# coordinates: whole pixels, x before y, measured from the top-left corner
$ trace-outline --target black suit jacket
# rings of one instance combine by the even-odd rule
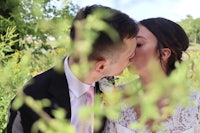
[[[48,107],[44,108],[44,111],[48,113],[52,118],[53,116],[51,111],[60,107],[65,109],[67,113],[66,115],[66,119],[70,120],[71,116],[71,111],[70,98],[69,94],[68,85],[64,71],[58,71],[53,68],[39,75],[34,77],[31,81],[24,89],[25,94],[30,96],[34,98],[36,100],[40,100],[46,98],[50,100],[52,104]],[[13,124],[16,123],[17,117],[20,113],[20,120],[22,127],[24,133],[30,133],[31,128],[34,122],[38,120],[39,116],[33,111],[28,107],[24,105],[17,111],[13,111],[15,110],[10,109],[10,114],[8,123],[7,127],[7,131],[8,133],[12,133]],[[98,132],[99,133],[103,131],[104,126],[106,118],[103,118],[102,121],[103,125]],[[19,132],[16,131],[15,133],[21,133],[20,129]]]

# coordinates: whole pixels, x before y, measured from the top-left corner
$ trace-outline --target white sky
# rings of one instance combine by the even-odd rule
[[[186,18],[186,15],[190,15],[194,18],[199,18],[200,16],[200,11],[198,11],[200,7],[200,0],[72,0],[73,3],[78,5],[81,7],[94,4],[99,4],[111,7],[120,10],[125,13],[126,13],[134,19],[138,21],[146,18],[155,17],[164,17],[170,19],[174,21],[182,21],[180,20]]]

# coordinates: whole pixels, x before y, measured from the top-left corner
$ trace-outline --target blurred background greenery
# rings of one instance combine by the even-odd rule
[[[0,75],[0,132],[2,132],[6,125],[7,119],[7,111],[9,103],[25,84],[28,80],[39,73],[48,69],[54,66],[68,54],[71,52],[70,41],[68,34],[70,28],[70,24],[79,7],[70,1],[64,1],[62,7],[58,7],[50,0],[1,0],[0,3]],[[188,95],[191,91],[198,90],[200,87],[200,71],[199,66],[200,58],[200,18],[195,19],[189,15],[179,23],[185,30],[190,40],[190,46],[185,57],[185,62],[181,65],[176,66],[180,68],[166,80],[165,84],[155,83],[151,92],[142,94],[138,90],[139,85],[134,85],[131,94],[138,95],[127,102],[137,102],[139,98],[142,103],[145,114],[153,114],[146,111],[150,110],[154,111],[153,106],[151,106],[151,100],[142,99],[142,97],[152,99],[157,91],[156,88],[163,88],[163,93],[166,88],[173,86],[175,88],[169,94],[174,102],[173,106],[177,104],[177,102],[185,101],[185,99],[180,99],[180,97]],[[123,75],[119,76],[118,84],[123,84],[135,80],[138,76],[130,74],[126,69]],[[56,128],[51,130],[56,132]],[[156,113],[153,113],[157,118]],[[102,115],[102,112],[98,113]],[[62,125],[65,129],[65,125]]]

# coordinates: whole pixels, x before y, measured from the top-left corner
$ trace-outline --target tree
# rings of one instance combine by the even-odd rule
[[[70,2],[63,3],[61,8],[55,5],[58,3],[52,3],[52,0],[2,0],[0,2],[0,73],[1,71],[0,85],[0,132],[2,132],[6,126],[7,121],[8,109],[9,104],[11,100],[16,95],[16,91],[22,88],[24,84],[28,80],[33,76],[39,72],[46,70],[54,65],[58,57],[60,58],[66,55],[66,49],[68,49],[63,47],[66,45],[66,37],[72,18],[78,7],[74,5]],[[60,39],[62,37],[64,44],[61,48],[56,45],[51,45],[51,42],[47,40],[50,37],[54,37],[54,39]],[[54,1],[60,2],[63,0],[53,0]],[[61,41],[56,40],[59,44]]]
[[[200,43],[200,18],[194,19],[191,15],[187,15],[186,19],[181,20],[183,21],[178,22],[183,28],[186,32],[189,38],[190,42],[196,43]]]
[[[200,43],[200,18],[198,18],[194,20],[193,23],[193,27],[194,41],[196,43]]]
[[[61,38],[61,36],[65,35],[65,40],[70,28],[68,27],[71,25],[71,21],[74,15],[78,8],[79,7],[75,5],[69,1],[63,2],[63,0],[19,0],[4,0],[0,2],[0,34],[5,35],[9,27],[16,27],[15,33],[17,36],[11,40],[16,43],[10,48],[14,49],[10,52],[6,52],[3,54],[8,55],[12,54],[16,51],[20,51],[24,49],[31,48],[35,49],[33,55],[35,55],[35,53],[41,53],[41,49],[52,50],[57,46],[53,46],[48,42],[49,38],[54,38],[52,39],[57,40]],[[14,41],[18,39],[20,41]],[[61,5],[63,6],[56,6]],[[40,51],[36,52],[35,51]]]
[[[63,33],[69,30],[66,28],[70,25],[72,18],[78,7],[70,2],[71,1],[64,2],[61,0],[53,0],[55,1],[49,0],[20,0],[22,1],[16,0],[4,0],[0,2],[0,15],[4,18],[11,22],[13,22],[15,26],[16,25],[17,29],[16,31],[19,35],[20,40],[21,39],[25,39],[26,37],[32,35],[35,40],[39,40],[43,42],[45,42],[50,35],[55,38],[59,37],[57,33]],[[58,28],[59,24],[65,24],[65,26],[63,26],[62,31],[57,31],[62,29]],[[7,31],[5,30],[9,27],[1,27],[0,31]],[[63,2],[62,6],[56,6],[57,4]]]
[[[0,15],[4,17],[5,18],[10,18],[11,17],[11,13],[13,13],[13,12],[17,7],[19,4],[19,0],[13,0],[15,1],[11,0],[1,0],[0,3]]]

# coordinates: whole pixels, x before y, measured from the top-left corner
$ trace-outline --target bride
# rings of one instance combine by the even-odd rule
[[[186,51],[189,45],[189,40],[186,34],[182,28],[177,24],[167,19],[163,18],[149,18],[151,19],[146,19],[139,22],[139,31],[137,35],[137,44],[136,53],[134,57],[131,61],[132,65],[136,70],[140,78],[143,88],[148,88],[148,85],[152,82],[154,77],[150,69],[149,65],[153,62],[159,64],[159,68],[155,69],[162,69],[159,71],[159,75],[169,76],[176,67],[174,62],[181,62],[183,52]],[[200,93],[196,92],[190,95],[190,99],[197,105],[192,105],[185,107],[177,106],[172,116],[165,119],[160,124],[165,128],[158,130],[154,132],[160,133],[200,133]],[[131,123],[136,123],[141,116],[140,106],[136,106],[123,109],[121,113],[121,117],[117,120],[107,120],[105,129],[105,133],[136,133],[141,131],[135,129],[131,129],[130,126]],[[145,132],[153,132],[155,131],[150,130],[155,120],[151,120],[146,123],[146,127]],[[170,104],[168,103],[163,104],[162,101],[166,97],[159,99],[161,104],[156,104],[162,115],[162,108]]]

